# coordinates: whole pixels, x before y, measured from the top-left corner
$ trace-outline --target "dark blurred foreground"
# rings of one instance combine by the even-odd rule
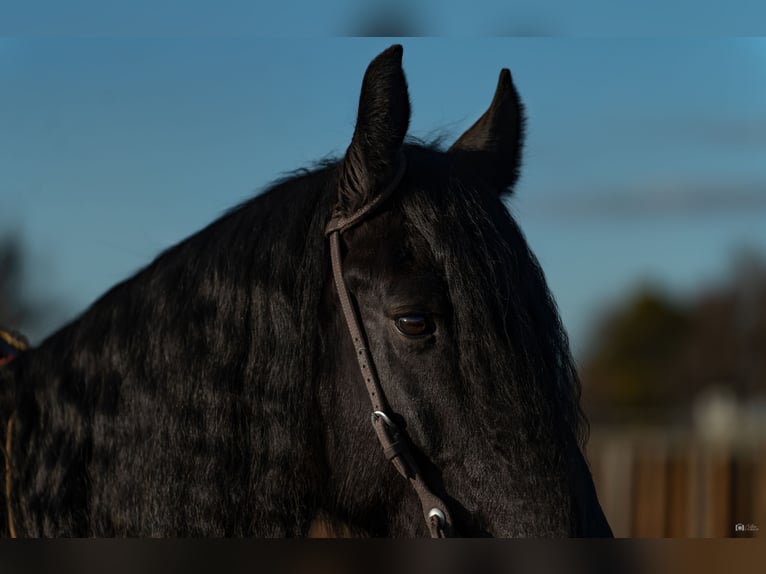
[[[5,544],[0,555],[0,571],[9,574],[29,574],[38,571],[68,574],[155,572],[205,572],[209,571],[308,574],[376,574],[438,571],[442,574],[472,572],[597,574],[602,573],[638,574],[657,574],[685,572],[708,574],[723,572],[759,572],[764,562],[764,545],[757,541],[681,541],[670,543],[643,541],[418,541],[218,541],[61,541]]]

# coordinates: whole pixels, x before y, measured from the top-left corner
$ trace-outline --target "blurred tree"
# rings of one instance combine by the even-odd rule
[[[655,288],[644,288],[607,314],[599,324],[582,368],[585,406],[592,421],[627,420],[638,422],[659,421],[671,417],[677,419],[680,412],[688,415],[692,399],[705,388],[714,385],[727,387],[742,398],[766,392],[766,271],[766,263],[753,252],[742,252],[736,257],[727,281],[717,287],[698,294],[681,305]]]
[[[606,409],[643,409],[652,408],[667,402],[673,385],[673,372],[668,367],[680,353],[689,328],[689,319],[684,309],[674,303],[667,297],[655,289],[644,289],[606,316],[597,332],[594,346],[582,369],[587,403],[600,411]]]
[[[36,327],[41,324],[52,310],[51,306],[38,302],[34,302],[28,297],[27,283],[26,260],[24,250],[18,236],[13,234],[0,235],[0,326],[25,332]]]

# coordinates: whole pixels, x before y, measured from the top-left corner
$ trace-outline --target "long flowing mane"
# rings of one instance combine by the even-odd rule
[[[241,486],[260,473],[300,474],[288,449],[301,448],[285,438],[294,434],[284,426],[300,425],[307,442],[320,436],[308,412],[314,390],[309,383],[319,357],[317,314],[323,281],[328,272],[322,229],[330,209],[333,168],[327,167],[279,183],[163,254],[137,275],[110,290],[73,323],[50,337],[35,352],[34,361],[18,361],[24,381],[17,394],[17,405],[37,410],[33,413],[20,412],[19,420],[39,421],[37,427],[17,425],[17,440],[29,446],[28,475],[21,479],[36,486],[23,506],[28,513],[44,513],[64,499],[85,503],[91,490],[110,496],[109,482],[124,474],[136,477],[135,505],[126,505],[125,523],[151,525],[153,520],[166,522],[167,516],[153,517],[154,500],[171,496],[195,501],[173,518],[180,533],[212,533],[231,535],[246,533],[227,529],[230,524],[243,528],[247,520],[232,520],[232,514],[260,520],[258,499],[244,499]],[[158,461],[140,454],[148,448],[161,449],[175,475],[165,481],[167,491],[144,496],[141,478],[152,476]],[[62,529],[85,535],[86,516],[64,516],[43,535]],[[90,516],[95,531],[121,530],[119,524],[103,523],[109,519]],[[93,463],[88,483],[72,478]],[[161,435],[150,434],[157,419],[167,421]],[[50,470],[43,476],[36,474],[41,466]],[[251,451],[259,455],[253,462],[246,457]],[[128,404],[120,399],[128,394],[134,399]],[[190,446],[197,456],[187,457]],[[113,416],[125,421],[114,425]]]

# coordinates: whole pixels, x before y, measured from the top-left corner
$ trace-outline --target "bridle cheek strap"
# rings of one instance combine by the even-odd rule
[[[377,376],[372,357],[367,345],[361,320],[352,302],[343,276],[340,241],[341,234],[371,213],[398,185],[404,173],[404,159],[402,155],[396,176],[385,192],[356,212],[347,217],[334,217],[325,229],[329,237],[332,271],[336,288],[347,327],[353,343],[360,372],[372,405],[372,423],[379,441],[386,457],[403,477],[407,479],[419,497],[426,523],[433,538],[444,538],[454,534],[454,524],[446,504],[428,488],[412,454],[409,443],[389,416],[385,396]]]

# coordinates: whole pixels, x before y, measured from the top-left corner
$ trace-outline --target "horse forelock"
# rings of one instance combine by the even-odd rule
[[[495,405],[500,398],[523,419],[538,421],[529,429],[540,428],[539,421],[555,415],[556,424],[563,423],[557,431],[563,441],[568,433],[581,444],[586,438],[587,426],[579,405],[580,384],[557,308],[537,260],[529,248],[522,232],[494,190],[486,187],[486,183],[450,167],[447,156],[430,147],[409,148],[410,166],[407,180],[411,189],[401,194],[402,212],[409,228],[423,237],[444,272],[453,308],[461,373],[482,404]]]

